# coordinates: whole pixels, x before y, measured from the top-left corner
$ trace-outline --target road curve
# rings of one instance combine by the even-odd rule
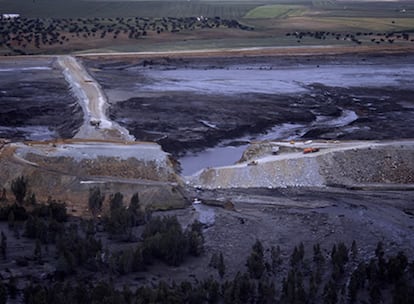
[[[70,86],[73,93],[79,101],[84,112],[84,122],[77,133],[73,138],[86,139],[114,140],[135,141],[134,137],[130,135],[127,130],[107,118],[105,113],[107,106],[107,99],[100,86],[88,73],[81,63],[71,56],[59,56],[57,62],[62,69],[65,78]]]

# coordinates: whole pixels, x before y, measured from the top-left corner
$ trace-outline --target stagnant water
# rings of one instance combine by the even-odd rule
[[[188,153],[179,159],[181,166],[183,176],[189,176],[205,168],[230,165],[236,163],[241,157],[251,141],[276,140],[292,140],[299,139],[309,130],[314,127],[323,128],[335,128],[344,127],[350,124],[358,118],[354,111],[344,110],[341,116],[336,118],[319,116],[316,118],[315,122],[307,126],[303,124],[297,124],[285,123],[274,127],[264,134],[253,136],[248,136],[241,138],[237,141],[224,141],[217,146],[212,148],[208,148],[202,152],[192,153]]]

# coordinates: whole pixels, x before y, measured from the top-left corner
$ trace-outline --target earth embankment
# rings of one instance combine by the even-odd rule
[[[11,181],[20,176],[28,177],[30,193],[34,193],[39,200],[46,200],[50,197],[57,200],[65,201],[73,212],[80,215],[88,215],[88,192],[91,187],[99,187],[107,195],[122,191],[125,197],[129,197],[138,192],[143,205],[149,208],[174,208],[186,206],[186,201],[181,191],[182,185],[180,177],[175,174],[174,166],[169,157],[157,144],[140,142],[128,143],[90,140],[86,141],[78,140],[68,140],[66,141],[15,143],[5,144],[0,151],[0,165],[2,169],[0,176],[0,184],[4,186],[8,194],[12,197]]]
[[[59,56],[57,62],[61,67],[66,80],[70,86],[74,95],[75,95],[83,109],[84,113],[84,122],[77,134],[73,137],[87,139],[92,138],[96,139],[125,140],[135,140],[132,136],[129,135],[128,131],[106,117],[106,113],[107,103],[105,94],[102,91],[99,84],[92,78],[90,76],[81,64],[73,56]]]
[[[284,142],[255,143],[246,151],[242,162],[232,166],[208,168],[189,178],[189,183],[198,187],[211,189],[220,188],[257,188],[264,187],[268,188],[291,187],[324,187],[329,186],[352,187],[375,184],[391,184],[410,185],[414,184],[414,140],[378,142],[370,141],[330,142],[294,142],[290,143]]]

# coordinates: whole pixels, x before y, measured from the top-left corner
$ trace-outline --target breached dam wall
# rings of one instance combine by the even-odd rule
[[[302,142],[295,143],[277,142],[255,143],[245,155],[241,163],[231,166],[212,168],[208,168],[189,178],[187,182],[193,186],[212,189],[219,188],[245,188],[264,187],[268,188],[289,187],[322,187],[334,185],[339,186],[353,186],[365,184],[414,184],[414,141],[407,140],[405,141],[373,142],[356,141],[352,142],[314,142],[306,144]],[[305,148],[319,149],[316,153],[303,154]]]

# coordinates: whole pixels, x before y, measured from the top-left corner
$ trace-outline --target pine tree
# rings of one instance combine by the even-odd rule
[[[11,189],[16,199],[16,202],[20,204],[22,204],[26,195],[28,188],[28,180],[26,177],[22,176],[20,176],[12,181],[11,184]]]
[[[282,263],[281,252],[279,244],[276,248],[273,245],[271,248],[271,260],[272,264],[271,267],[273,272],[275,273],[278,268]]]
[[[1,235],[1,241],[0,248],[2,256],[5,260],[6,257],[7,249],[7,239],[6,235],[5,235],[2,230]]]
[[[382,259],[384,255],[383,243],[381,241],[377,243],[377,246],[375,250],[375,254],[378,259]]]
[[[253,245],[251,253],[247,260],[246,265],[250,274],[251,278],[259,279],[262,275],[265,269],[264,258],[263,246],[259,240],[256,240],[255,244]]]
[[[338,300],[337,292],[335,283],[331,280],[326,284],[326,285],[324,289],[324,304],[337,304]]]
[[[225,273],[225,267],[226,269],[223,256],[222,252],[220,252],[217,268],[219,274],[221,278],[223,278]]]
[[[7,302],[7,290],[5,285],[1,280],[0,283],[0,304],[6,304]]]
[[[34,256],[35,260],[39,262],[40,263],[42,258],[41,245],[40,240],[38,239],[36,239],[35,247],[34,252]]]
[[[105,198],[105,197],[102,193],[101,195],[101,191],[99,187],[94,187],[90,189],[89,190],[89,196],[88,205],[94,218],[95,218],[100,210],[101,210],[103,202]]]
[[[138,211],[140,207],[139,202],[140,204],[139,195],[140,194],[136,193],[131,197],[129,208],[130,208],[132,212],[136,212]]]
[[[321,250],[319,242],[313,246],[313,261],[319,266],[320,266],[324,263],[325,259],[323,255]]]
[[[369,294],[370,298],[370,302],[371,304],[375,304],[380,303],[381,297],[382,299],[381,290],[378,284],[374,284],[370,287]]]
[[[123,196],[120,192],[116,192],[116,193],[111,195],[110,197],[109,204],[111,212],[120,208],[123,206]]]
[[[354,239],[351,246],[351,251],[352,259],[355,260],[356,260],[358,253],[358,249],[356,243],[356,242]]]
[[[15,226],[15,215],[13,211],[14,210],[10,210],[10,211],[8,215],[8,225],[10,229],[13,229]]]

